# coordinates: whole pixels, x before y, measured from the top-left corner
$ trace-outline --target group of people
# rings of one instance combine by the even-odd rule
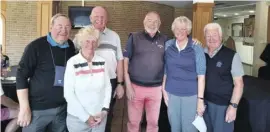
[[[144,30],[130,34],[124,52],[122,52],[120,38],[117,33],[106,27],[108,14],[105,8],[98,6],[91,11],[90,19],[92,24],[79,30],[73,41],[69,40],[71,25],[68,17],[62,14],[57,14],[51,18],[50,32],[45,36],[39,38],[28,44],[19,63],[16,80],[17,95],[19,100],[17,124],[23,128],[23,132],[43,132],[47,130],[54,132],[63,132],[67,130],[71,132],[110,132],[113,113],[112,113],[116,98],[121,99],[124,94],[124,84],[126,88],[128,115],[127,132],[139,132],[142,116],[145,110],[147,125],[147,132],[158,132],[158,124],[161,101],[163,97],[168,109],[168,117],[172,132],[194,132],[198,130],[191,124],[196,116],[203,116],[209,132],[232,132],[238,104],[243,92],[243,69],[239,55],[222,44],[222,31],[220,25],[216,23],[210,23],[205,26],[204,33],[207,48],[202,47],[201,43],[191,37],[192,23],[186,16],[177,17],[173,22],[171,28],[175,38],[170,39],[159,31],[161,20],[159,14],[153,11],[147,13],[143,21]]]

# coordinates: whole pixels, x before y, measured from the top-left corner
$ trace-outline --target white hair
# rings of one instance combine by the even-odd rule
[[[77,34],[76,34],[74,39],[73,42],[77,50],[80,50],[84,40],[88,37],[91,36],[97,39],[97,41],[99,40],[100,32],[100,31],[96,29],[91,25],[86,27],[85,27],[79,30]]]
[[[222,29],[220,25],[221,24],[215,23],[207,23],[209,24],[205,25],[204,30],[204,35],[206,35],[206,31],[209,29],[217,29],[220,36],[222,39]]]
[[[185,16],[180,16],[176,18],[175,18],[172,24],[171,29],[174,33],[174,31],[176,27],[177,22],[178,23],[182,23],[186,24],[187,27],[186,27],[189,35],[191,32],[192,27],[192,23],[190,19]]]
[[[54,25],[56,19],[60,17],[64,17],[68,19],[70,21],[69,17],[67,15],[59,13],[55,14],[50,20],[50,24],[51,26]]]

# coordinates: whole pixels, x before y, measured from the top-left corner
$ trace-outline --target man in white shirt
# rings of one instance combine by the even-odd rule
[[[93,9],[90,16],[90,20],[93,26],[101,32],[100,38],[99,42],[101,43],[96,51],[96,53],[105,59],[107,64],[108,64],[108,69],[111,83],[112,87],[112,96],[110,106],[110,110],[108,115],[106,128],[106,132],[110,132],[111,126],[113,107],[115,103],[115,96],[117,96],[120,100],[123,96],[124,92],[123,85],[124,85],[123,78],[123,56],[121,47],[121,43],[119,35],[115,32],[106,27],[107,22],[108,18],[108,14],[105,8],[98,6],[94,8]]]

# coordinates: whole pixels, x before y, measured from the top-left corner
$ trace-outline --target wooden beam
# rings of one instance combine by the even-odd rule
[[[45,35],[49,32],[50,24],[50,20],[52,16],[52,10],[53,6],[52,8],[53,2],[50,0],[48,1],[39,1],[37,6],[37,36],[40,37]]]
[[[204,26],[209,23],[212,22],[213,18],[213,14],[212,9],[214,5],[214,3],[196,3],[194,4],[193,5],[193,18],[192,33],[192,37],[197,39],[202,42],[203,46],[205,46],[205,42],[203,30]]]

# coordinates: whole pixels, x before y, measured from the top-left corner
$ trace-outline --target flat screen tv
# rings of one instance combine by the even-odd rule
[[[81,28],[86,26],[90,24],[91,24],[89,16],[90,16],[91,12],[94,7],[80,6],[69,6],[68,10],[68,14],[72,25],[72,28]]]

